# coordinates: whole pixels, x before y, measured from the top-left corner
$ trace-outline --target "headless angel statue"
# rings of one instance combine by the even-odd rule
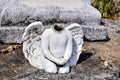
[[[60,74],[61,73],[64,71],[62,70],[66,71],[63,73],[68,73],[69,71],[69,64],[67,63],[70,57],[71,57],[72,51],[72,33],[69,31],[65,29],[64,29],[62,25],[53,25],[55,26],[49,29],[46,29],[43,34],[42,37],[41,43],[41,47],[43,51],[43,53],[46,57],[47,58],[53,62],[57,63],[59,65],[65,65],[61,68],[59,70]],[[63,67],[65,68],[66,70],[63,69]],[[57,70],[54,71],[57,72]]]
[[[75,26],[80,27],[78,24],[74,24],[74,28],[72,24],[72,28],[70,25],[68,28],[64,28],[61,24],[56,24],[51,28],[45,29],[43,33],[42,32],[40,36],[38,33],[39,29],[38,29],[41,24],[42,27],[42,23],[38,22],[34,22],[33,24],[32,22],[32,27],[34,24],[34,29],[31,28],[31,25],[28,26],[28,29],[27,27],[23,36],[23,41],[24,39],[23,46],[23,52],[25,56],[25,58],[29,61],[31,65],[37,68],[45,70],[46,72],[53,73],[68,73],[70,70],[70,66],[72,66],[75,65],[81,52],[81,49],[75,52],[74,51],[73,39],[73,34],[69,29],[75,28]],[[76,45],[77,47],[81,48],[83,47],[81,47],[83,43],[81,42],[81,44],[76,43],[81,46],[80,47]],[[32,35],[27,36],[28,33]],[[82,41],[82,37],[80,37],[81,41]],[[41,28],[40,30],[42,30]],[[79,52],[79,56],[78,54]],[[31,32],[32,31],[34,32]],[[38,36],[35,36],[36,35]],[[72,65],[71,64],[72,62]]]

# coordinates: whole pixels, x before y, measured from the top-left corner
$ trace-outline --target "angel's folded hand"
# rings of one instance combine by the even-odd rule
[[[55,62],[59,65],[63,65],[68,61],[66,59],[62,58],[60,59],[59,59]]]

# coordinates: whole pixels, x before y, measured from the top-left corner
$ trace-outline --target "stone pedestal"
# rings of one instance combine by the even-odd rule
[[[104,38],[98,35],[96,36],[100,38],[96,38],[92,39],[90,35],[89,37],[84,36],[89,40],[103,40],[107,38],[107,30],[103,25],[102,28],[97,26],[100,26],[101,19],[101,15],[99,11],[90,5],[90,1],[92,0],[85,0],[87,1],[81,0],[18,0],[10,0],[12,1],[4,0],[0,0],[0,24],[2,25],[0,29],[0,37],[1,37],[0,41],[7,43],[17,43],[21,42],[21,38],[22,32],[21,30],[24,30],[24,27],[22,26],[26,26],[29,24],[34,21],[40,21],[44,23],[46,25],[51,25],[57,22],[63,23],[64,24],[75,23],[79,23],[79,24],[88,26],[88,28],[84,28],[84,26],[83,25],[84,32],[87,36],[88,32],[91,33],[91,29],[90,31],[91,27],[94,30],[98,29],[102,30],[99,32],[99,30],[97,31],[92,31],[92,34],[100,33],[104,36],[105,36]],[[9,40],[5,40],[3,39],[10,37],[8,36],[12,37],[14,36],[10,33],[15,33],[16,37],[16,39],[13,38],[9,38]],[[19,35],[16,34],[18,29],[20,29],[20,31],[20,32],[18,31]],[[16,30],[13,32],[11,32],[11,28],[12,29]],[[4,30],[6,29],[8,31],[4,31],[3,30],[3,26],[4,28]],[[5,36],[3,36],[3,34],[8,34]],[[15,28],[11,27],[13,26],[17,27]],[[96,26],[96,29],[94,29],[94,26]],[[4,26],[8,26],[9,27],[6,27]],[[96,33],[93,33],[94,32]],[[106,34],[103,34],[104,33]]]

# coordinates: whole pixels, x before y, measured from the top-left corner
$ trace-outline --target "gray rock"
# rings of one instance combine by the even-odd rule
[[[22,22],[26,23],[24,22],[28,19],[26,19],[30,14],[30,8],[28,8],[24,5],[20,3],[17,1],[11,1],[13,2],[8,2],[3,8],[3,9],[1,13],[1,24],[8,25],[9,24],[13,25],[19,23],[24,23]]]
[[[101,21],[101,15],[99,11],[90,5],[91,0],[53,0],[0,0],[0,25],[3,25],[1,26],[0,27],[0,41],[6,43],[21,43],[21,37],[24,30],[24,26],[26,26],[32,22],[35,21],[40,21],[47,25],[52,24],[56,22],[59,22],[64,24],[69,23],[78,23],[82,25],[83,25],[84,32],[85,34],[85,38],[91,41],[98,40],[103,40],[107,39],[108,35],[107,36],[107,31],[106,27],[102,26],[99,25]],[[5,28],[4,26],[9,26]],[[95,26],[90,26],[93,25]],[[7,28],[10,27],[12,28]],[[16,27],[13,27],[14,26]],[[19,27],[20,26],[22,27]]]
[[[11,1],[13,0],[0,0],[0,10],[2,10],[2,9],[5,5]]]
[[[13,26],[15,27],[0,27],[0,42],[7,43],[21,43],[22,42],[22,38],[21,40],[25,27],[19,27]],[[90,25],[82,25],[84,33],[84,37],[89,40],[91,41],[100,40],[104,40],[108,38],[107,29],[106,27],[99,25],[100,26]],[[47,26],[45,26],[43,27],[48,28],[48,24]],[[50,24],[49,26],[51,26]]]
[[[90,41],[94,41],[97,40],[95,41],[100,40],[104,40],[108,39],[108,37],[107,28],[105,26],[101,25],[82,25],[84,33],[84,37],[88,40]]]
[[[3,1],[1,0],[3,4],[3,2],[5,3],[4,7],[3,5],[1,5],[3,8],[1,14],[1,24],[4,25],[18,25],[19,23],[23,23],[24,25],[28,24],[32,21],[37,20],[39,20],[45,23],[58,22],[76,22],[82,24],[98,24],[100,23],[101,15],[99,11],[90,5],[90,1],[88,0],[87,1],[87,2],[80,0],[75,0],[77,1],[71,0],[65,0],[67,1],[61,0],[49,0],[51,1],[45,0],[13,0],[9,1],[5,0],[5,2]],[[9,3],[6,3],[7,2]]]
[[[1,15],[4,9],[4,8],[6,5],[7,4],[13,1],[14,0],[0,0],[0,25],[1,23]]]
[[[7,43],[21,43],[21,42],[22,38],[21,40],[22,36],[23,32],[24,32],[24,28],[22,27],[1,27],[0,30],[0,42]]]
[[[97,79],[96,75],[92,74],[87,75],[83,73],[79,73],[75,72],[74,74],[71,73],[67,74],[49,74],[42,72],[44,73],[42,73],[38,71],[38,72],[30,74],[26,76],[18,77],[15,78],[15,80],[109,80],[107,79],[112,80],[116,80],[120,79],[116,77],[117,78],[113,78],[113,76],[106,78],[108,77],[98,78]],[[75,76],[72,76],[73,74]]]

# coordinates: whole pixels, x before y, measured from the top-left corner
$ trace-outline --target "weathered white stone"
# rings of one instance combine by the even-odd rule
[[[21,41],[21,37],[23,34],[24,28],[23,26],[27,25],[34,21],[38,21],[38,20],[46,24],[44,27],[46,28],[46,25],[52,25],[52,23],[59,22],[65,24],[75,22],[86,26],[83,26],[85,38],[91,41],[98,40],[103,40],[107,39],[108,36],[106,27],[102,26],[103,27],[100,27],[101,17],[101,15],[99,11],[90,5],[91,0],[0,0],[0,25],[1,23],[3,28],[0,28],[1,35],[0,33],[1,38],[0,41],[4,42],[5,43],[20,43]],[[14,30],[14,32],[11,32],[11,30]],[[13,25],[16,27],[17,28],[14,28]],[[7,28],[9,27],[13,27],[13,28]],[[10,35],[13,33],[15,35]],[[4,34],[8,34],[4,36],[3,36]],[[93,36],[89,35],[92,34],[93,34]],[[15,40],[14,37],[14,36],[16,36]],[[95,35],[96,33],[97,35],[97,36]],[[7,25],[8,27],[6,27]],[[93,26],[90,26],[91,25]],[[18,31],[19,30],[21,31]],[[98,35],[99,34],[101,35]]]
[[[25,27],[16,27],[12,26],[14,27],[0,27],[0,42],[5,43],[22,43],[22,37]]]
[[[33,23],[32,23],[26,28],[22,38],[23,42],[23,52],[26,59],[28,59],[29,63],[33,66],[37,68],[45,70],[46,72],[53,73],[58,73],[56,72],[63,73],[68,73],[70,69],[70,67],[76,65],[77,62],[82,51],[83,39],[83,33],[82,28],[79,24],[75,23],[74,23],[67,27],[62,27],[64,26],[60,24],[56,24],[51,28],[49,28],[44,30],[44,28],[41,22],[35,22]],[[49,69],[48,67],[49,65]]]
[[[21,26],[23,27],[18,26],[20,27],[16,26],[18,27],[13,26],[11,27],[3,26],[5,27],[0,27],[0,42],[7,43],[22,43],[22,37],[21,37],[23,34],[24,30],[26,26],[25,27]],[[101,40],[106,40],[108,37],[107,28],[101,25],[81,25],[83,29],[84,34],[84,38],[90,41]],[[52,25],[45,25],[44,28],[47,28],[51,26]],[[66,26],[69,24],[64,24]]]
[[[107,40],[108,38],[108,33],[106,27],[102,25],[82,25],[84,33],[85,40],[86,39],[90,41],[94,41]]]
[[[101,15],[99,11],[90,5],[90,1],[89,0],[86,2],[82,0],[13,0],[6,3],[6,4],[3,8],[1,15],[1,21],[2,25],[15,25],[20,23],[24,23],[22,24],[25,25],[31,22],[31,20],[39,20],[46,23],[47,22],[57,21],[60,22],[76,22],[82,24],[98,24],[100,23]]]

